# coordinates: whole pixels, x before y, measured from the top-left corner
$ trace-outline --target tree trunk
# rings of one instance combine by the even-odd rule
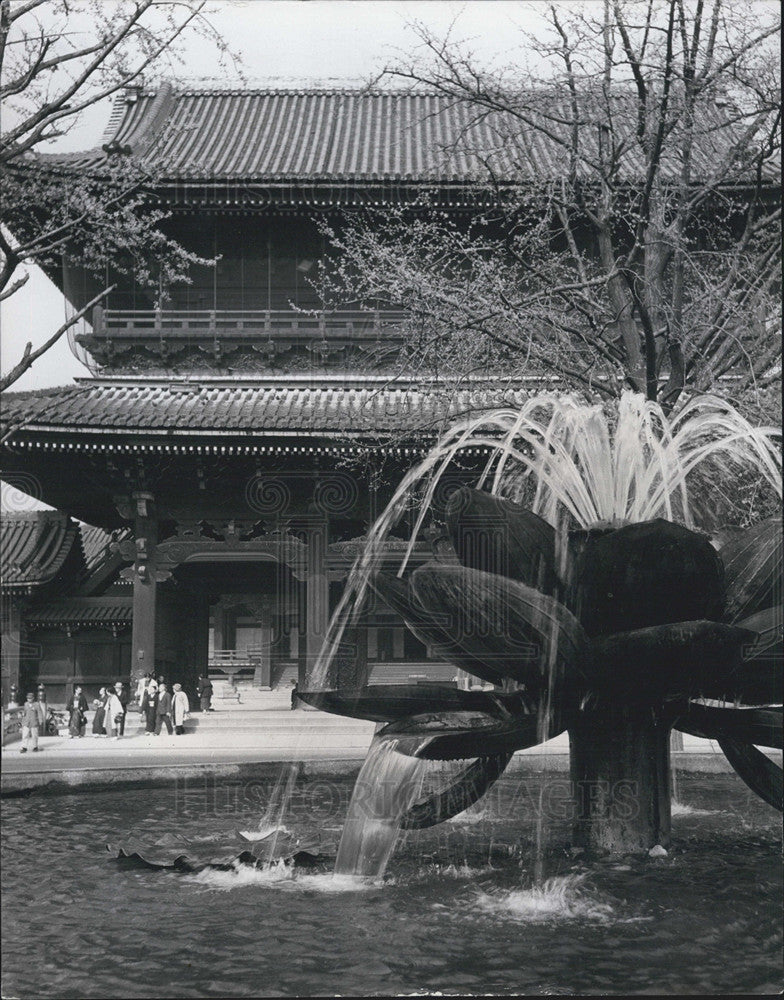
[[[669,722],[663,720],[661,712],[648,705],[602,705],[582,710],[578,721],[570,730],[570,763],[575,805],[574,844],[597,852],[617,854],[646,852],[655,845],[668,847],[670,839],[670,805],[671,791]]]

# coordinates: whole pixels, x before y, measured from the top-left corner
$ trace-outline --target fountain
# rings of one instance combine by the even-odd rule
[[[719,551],[698,528],[701,513],[690,492],[697,471],[728,481],[744,465],[781,495],[780,463],[772,429],[756,429],[716,396],[692,400],[670,421],[657,405],[626,392],[614,413],[550,395],[533,399],[518,412],[502,410],[456,425],[405,478],[372,531],[333,620],[324,651],[303,700],[323,710],[382,723],[357,784],[366,807],[368,785],[398,781],[398,795],[381,795],[370,810],[353,802],[338,856],[337,871],[378,875],[391,852],[398,829],[420,829],[445,821],[477,801],[501,775],[514,754],[568,730],[575,844],[592,852],[616,854],[667,850],[671,839],[670,734],[673,729],[716,740],[734,769],[755,793],[781,810],[783,772],[759,747],[782,747],[781,632],[782,529],[778,517],[732,533]],[[399,613],[411,631],[446,660],[494,688],[482,691],[378,684],[347,690],[330,684],[332,658],[347,624],[353,621],[369,591]],[[445,537],[431,562],[406,575],[408,560],[440,481],[460,454],[480,448],[490,456],[474,487],[460,486],[449,499],[444,516]],[[391,528],[413,506],[420,508],[407,554],[395,577],[377,571],[378,555]],[[425,792],[429,767],[452,761],[449,781]]]
[[[780,631],[781,528],[776,520],[723,534],[719,551],[697,527],[710,525],[692,490],[694,474],[714,472],[717,485],[742,461],[760,482],[779,488],[779,467],[771,432],[753,429],[718,399],[694,401],[670,422],[641,398],[626,395],[615,413],[549,397],[457,425],[405,479],[373,529],[334,621],[306,700],[324,709],[372,720],[380,726],[359,775],[310,776],[287,764],[260,797],[258,781],[184,779],[173,786],[19,797],[3,801],[4,900],[15,917],[2,923],[6,995],[96,997],[127,996],[166,996],[453,995],[768,995],[781,989],[781,825],[768,804],[781,805],[781,771],[759,747],[781,746]],[[485,690],[371,684],[350,691],[333,682],[343,631],[371,593],[379,594],[440,655],[485,683]],[[670,843],[669,733],[672,728],[715,738],[750,790],[731,773],[683,774]],[[513,754],[569,730],[572,775],[510,768]],[[377,572],[385,537],[401,516],[417,510],[411,544],[394,577]],[[489,464],[442,505],[439,493],[456,460],[468,449],[487,451]],[[433,542],[433,562],[409,572],[407,561],[430,508],[442,514],[444,538]],[[29,905],[31,870],[43,908]]]

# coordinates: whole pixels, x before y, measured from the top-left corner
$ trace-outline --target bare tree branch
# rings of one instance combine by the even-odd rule
[[[116,286],[112,285],[104,290],[92,299],[63,324],[39,347],[33,351],[32,344],[28,342],[25,348],[21,359],[11,370],[8,374],[0,378],[0,391],[4,391],[17,381],[27,371],[32,367],[33,363],[54,345],[67,331],[84,317],[96,305],[110,294]]]

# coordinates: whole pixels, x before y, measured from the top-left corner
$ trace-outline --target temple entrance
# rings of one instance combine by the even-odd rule
[[[241,686],[269,690],[283,686],[290,687],[292,681],[297,680],[304,651],[302,634],[305,624],[303,612],[304,584],[295,579],[289,568],[270,559],[247,559],[240,560],[191,561],[176,568],[174,576],[180,587],[186,588],[194,595],[194,605],[201,608],[202,619],[198,627],[207,633],[200,672],[207,673],[213,681],[227,681],[233,687]]]
[[[224,677],[235,683],[240,680],[253,682],[253,686],[263,689],[273,689],[297,679],[300,655],[300,627],[297,594],[256,591],[249,593],[222,593],[219,601],[210,607],[208,659],[210,676],[214,678]]]

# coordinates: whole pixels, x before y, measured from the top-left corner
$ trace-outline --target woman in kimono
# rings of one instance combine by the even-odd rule
[[[92,737],[102,737],[106,735],[104,727],[105,721],[105,707],[107,699],[107,689],[103,686],[99,691],[97,698],[93,700],[94,714],[92,724]]]
[[[189,715],[189,700],[187,695],[182,689],[182,685],[176,682],[173,686],[172,711],[173,720],[176,735],[184,735],[184,723]]]
[[[67,704],[67,708],[69,712],[69,738],[83,737],[85,733],[86,723],[85,713],[89,710],[87,700],[80,686],[76,686],[72,695]]]
[[[211,704],[213,693],[213,686],[208,676],[204,675],[199,678],[198,689],[201,711],[204,712],[212,711]]]
[[[145,728],[147,733],[155,733],[158,693],[158,685],[154,678],[150,677],[144,691],[141,702],[141,712],[145,715],[146,724]]]

